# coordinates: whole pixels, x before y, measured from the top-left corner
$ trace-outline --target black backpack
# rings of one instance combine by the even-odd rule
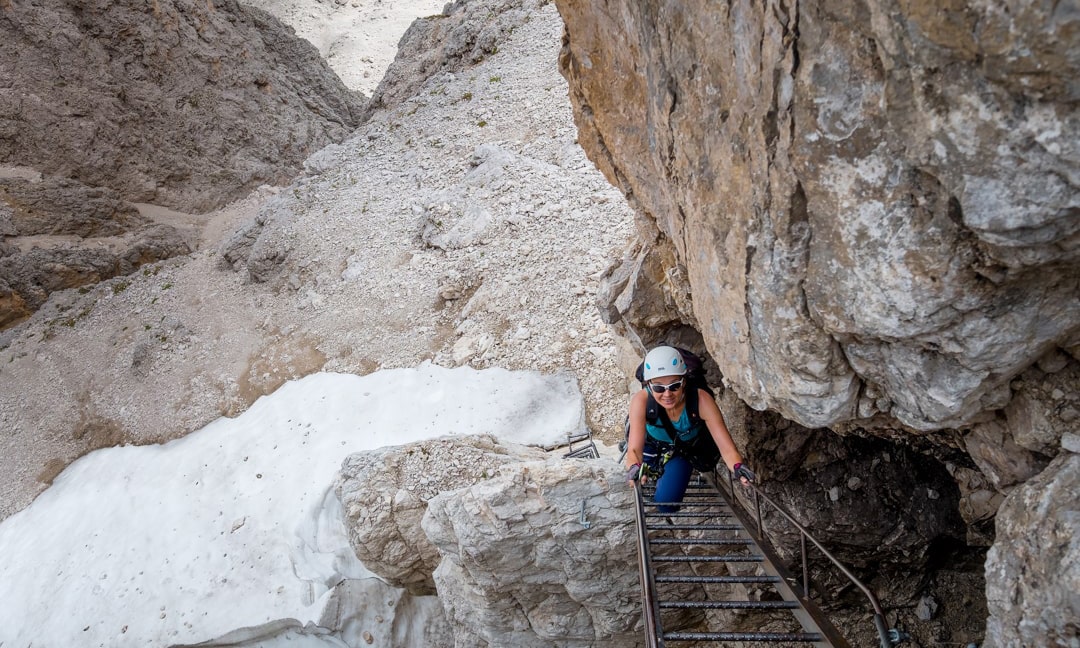
[[[686,458],[697,471],[704,472],[713,471],[720,457],[720,452],[699,413],[699,389],[705,390],[711,398],[716,396],[707,383],[705,367],[700,357],[688,350],[678,347],[674,347],[681,355],[687,368],[684,390],[686,395],[685,407],[692,429],[697,428],[698,432],[692,440],[684,441],[680,439],[665,411],[649,391],[646,409],[646,422],[663,427],[675,443],[666,445],[672,446],[676,453]],[[644,386],[644,362],[638,365],[635,374],[637,380]],[[625,430],[629,433],[629,419]]]

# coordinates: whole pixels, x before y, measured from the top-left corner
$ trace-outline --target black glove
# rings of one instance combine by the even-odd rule
[[[735,477],[741,480],[743,477],[752,483],[756,481],[756,476],[752,470],[744,464],[740,462],[735,464],[733,471]]]
[[[631,466],[626,472],[626,482],[632,482],[638,480],[641,474],[642,467],[640,463],[636,463]]]

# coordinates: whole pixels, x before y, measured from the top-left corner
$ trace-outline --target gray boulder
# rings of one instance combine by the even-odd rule
[[[503,465],[494,478],[432,498],[421,525],[443,557],[434,575],[440,598],[454,631],[456,648],[496,646],[535,647],[621,647],[642,645],[641,619],[632,490],[625,483],[622,469],[610,461],[553,460]]]
[[[996,539],[986,558],[987,600],[990,614],[984,645],[988,648],[1003,648],[1011,646],[1076,646],[1080,638],[1080,518],[1080,455],[1069,453],[1057,458],[1041,473],[1014,491],[998,511]]]
[[[449,437],[401,446],[394,446],[351,455],[344,461],[335,489],[344,506],[350,544],[365,566],[387,582],[419,595],[435,593],[432,575],[440,559],[438,551],[421,530],[420,522],[427,509],[429,500],[441,492],[461,489],[493,477],[497,468],[508,463],[542,459],[546,454],[541,450],[514,445],[507,445],[488,435]]]

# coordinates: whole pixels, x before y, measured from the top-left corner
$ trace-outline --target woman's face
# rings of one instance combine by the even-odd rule
[[[685,376],[668,376],[652,379],[649,383],[649,388],[653,397],[659,404],[667,409],[670,409],[680,404],[684,398]],[[656,390],[663,388],[662,393]]]

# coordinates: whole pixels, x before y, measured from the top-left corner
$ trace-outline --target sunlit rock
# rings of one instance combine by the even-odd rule
[[[636,529],[632,512],[632,490],[625,484],[621,468],[612,462],[556,459],[543,462],[512,463],[501,467],[495,477],[461,490],[440,494],[431,500],[422,527],[443,557],[433,577],[454,633],[457,648],[492,646],[548,647],[635,646],[642,641],[641,631],[634,628],[640,623],[640,591],[636,569]]]
[[[448,438],[377,449],[349,456],[343,464],[336,488],[344,505],[350,543],[365,566],[387,582],[417,594],[431,594],[436,591],[432,575],[440,559],[439,553],[420,528],[420,522],[428,507],[429,500],[441,492],[461,489],[493,477],[497,468],[503,464],[544,458],[544,451],[513,444],[503,444],[491,436],[481,435]]]

